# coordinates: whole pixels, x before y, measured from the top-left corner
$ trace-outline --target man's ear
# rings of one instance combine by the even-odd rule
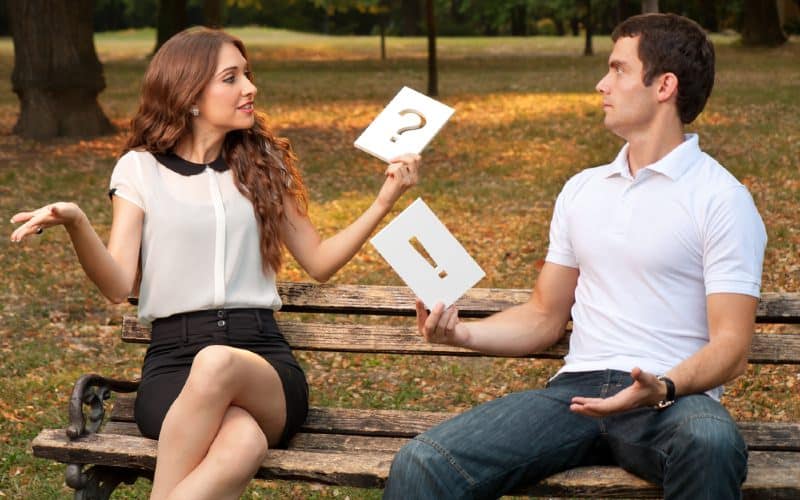
[[[663,102],[667,101],[673,97],[677,98],[678,90],[678,78],[674,73],[668,72],[661,75],[657,78],[657,97],[659,102]]]

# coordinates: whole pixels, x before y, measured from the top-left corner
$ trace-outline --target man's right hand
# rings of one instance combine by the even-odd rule
[[[446,310],[441,302],[437,303],[430,312],[427,311],[423,302],[418,297],[416,300],[416,308],[418,329],[420,333],[429,343],[433,343],[451,345],[455,346],[466,347],[469,335],[466,324],[460,322],[458,316],[458,310],[454,305]]]

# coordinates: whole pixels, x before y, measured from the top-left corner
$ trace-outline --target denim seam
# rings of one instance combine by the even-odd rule
[[[475,479],[460,466],[452,455],[442,446],[438,442],[434,441],[423,435],[417,435],[414,439],[429,446],[446,459],[452,468],[457,472],[469,483],[470,487],[476,483]]]
[[[703,418],[708,419],[712,419],[723,424],[734,427],[735,429],[739,429],[738,428],[735,423],[730,420],[722,418],[712,414],[703,414],[699,415],[693,415],[687,418],[682,421],[676,426],[676,430],[679,429],[691,421],[701,419]],[[747,455],[748,448],[746,442],[743,442],[745,455]]]
[[[667,451],[661,447],[655,446],[648,446],[631,442],[624,439],[619,440],[627,446],[643,449],[649,449],[658,452],[661,457],[662,463],[662,468],[663,468],[668,466],[667,462],[669,455]],[[701,414],[699,415],[693,415],[686,418],[681,421],[675,427],[676,431],[691,421],[703,418],[712,419],[723,424],[736,426],[731,422],[712,414]],[[745,457],[747,454],[747,446],[745,442]]]
[[[729,426],[737,427],[735,423],[730,420],[721,418],[712,414],[701,414],[699,415],[693,415],[688,417],[683,420],[676,426],[676,430],[684,426],[690,422],[702,418],[715,420],[716,421]],[[747,462],[748,450],[746,442],[743,442],[744,446],[744,452],[745,464],[744,477],[743,481],[745,480],[748,472]],[[665,458],[664,468],[670,465],[666,463],[666,461],[669,457]],[[701,473],[705,474],[705,468],[701,468]],[[735,447],[738,452],[742,451]]]
[[[514,471],[528,467],[531,463],[539,459],[542,454],[539,454],[529,460],[522,463],[512,469],[504,470],[480,482],[474,482],[467,490],[473,491],[482,484],[489,482],[493,480],[499,476],[508,474]],[[564,444],[563,447],[569,447],[571,444],[582,441],[585,438],[581,437]]]

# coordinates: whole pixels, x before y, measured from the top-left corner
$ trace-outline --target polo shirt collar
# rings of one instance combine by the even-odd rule
[[[642,170],[650,170],[664,175],[673,180],[680,178],[693,163],[699,158],[702,152],[699,147],[699,138],[697,134],[685,134],[683,142],[659,160],[643,168]],[[626,178],[631,178],[628,160],[627,161],[629,145],[627,142],[620,151],[616,158],[609,166],[606,177],[610,177],[614,175],[619,175]]]
[[[181,175],[188,176],[196,175],[202,173],[207,166],[218,172],[222,172],[229,169],[221,154],[218,158],[208,164],[200,164],[188,161],[182,158],[170,151],[166,153],[153,153],[157,161],[169,169]]]

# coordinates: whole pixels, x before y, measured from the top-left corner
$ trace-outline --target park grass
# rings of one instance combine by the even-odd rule
[[[395,214],[418,195],[425,200],[487,272],[482,287],[531,287],[546,251],[547,228],[555,197],[564,181],[583,168],[611,160],[622,142],[603,129],[600,100],[592,88],[605,69],[610,40],[595,37],[596,57],[581,57],[582,38],[440,38],[440,99],[456,108],[456,114],[425,152],[422,182],[399,203]],[[0,238],[0,374],[0,498],[65,498],[70,492],[63,484],[63,466],[31,457],[30,440],[44,427],[65,427],[66,403],[74,380],[86,372],[135,378],[144,349],[119,342],[119,321],[130,306],[110,306],[83,277],[63,230],[53,230],[16,246]],[[368,206],[381,183],[382,164],[353,148],[352,141],[402,85],[426,89],[425,39],[388,39],[389,60],[379,61],[377,37],[329,37],[270,29],[244,28],[232,30],[248,43],[259,86],[257,106],[268,114],[275,130],[293,140],[309,188],[311,217],[325,236],[332,234]],[[800,104],[800,40],[776,50],[745,50],[732,37],[718,37],[718,79],[707,109],[690,129],[701,134],[701,144],[749,187],[767,225],[769,238],[762,289],[795,292],[800,284],[800,233],[796,213],[800,197]],[[457,411],[515,390],[541,386],[559,365],[553,361],[435,358],[424,364],[389,355],[298,354],[310,378],[312,403],[351,407],[404,408]],[[105,239],[110,225],[110,208],[105,193],[110,172],[124,142],[124,132],[97,139],[36,143],[9,135],[19,107],[9,81],[14,56],[9,39],[0,39],[0,215],[7,218],[17,211],[60,199],[78,201]],[[97,34],[96,43],[108,85],[99,100],[113,122],[123,130],[137,105],[138,87],[154,37],[152,30]],[[800,420],[800,368],[751,366],[747,374],[729,386],[724,401],[737,419]],[[312,486],[285,482],[254,481],[245,498],[378,498],[380,491]],[[339,283],[401,284],[369,244],[331,281]],[[116,498],[143,498],[149,490],[148,481],[119,489]],[[309,280],[290,260],[280,279]]]

